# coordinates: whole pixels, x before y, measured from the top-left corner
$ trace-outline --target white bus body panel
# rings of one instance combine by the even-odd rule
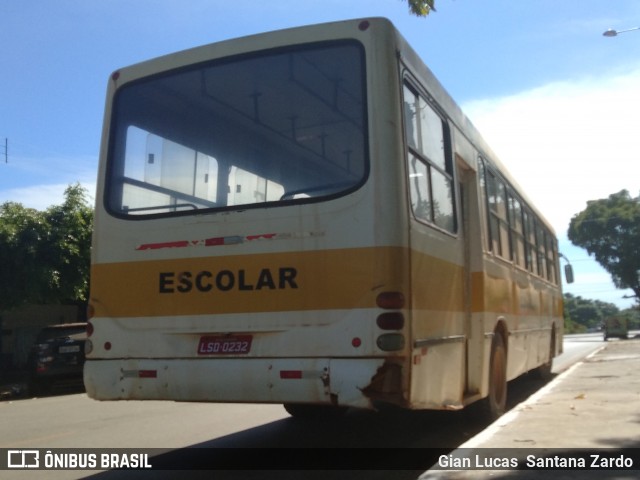
[[[98,362],[91,362],[85,372],[85,379],[90,397],[105,400],[146,400],[209,401],[214,398],[217,402],[294,403],[307,403],[348,406],[359,408],[371,408],[370,399],[362,393],[382,363],[383,359],[359,359],[287,358],[283,359],[218,359],[214,361],[187,359],[166,360],[156,359],[107,360]]]

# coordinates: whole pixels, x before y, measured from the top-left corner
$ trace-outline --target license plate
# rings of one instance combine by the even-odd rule
[[[75,345],[71,346],[63,346],[59,347],[59,353],[63,354],[66,353],[75,353],[80,352],[80,346],[78,345]]]
[[[252,335],[238,335],[234,336],[202,336],[200,339],[197,351],[198,355],[240,355],[249,353],[251,348],[252,339]]]

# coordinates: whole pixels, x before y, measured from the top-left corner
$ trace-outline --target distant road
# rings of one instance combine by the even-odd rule
[[[560,373],[597,350],[605,346],[607,342],[604,341],[602,332],[596,332],[596,333],[576,334],[565,335],[563,344],[564,350],[563,354],[555,358],[553,372]],[[636,335],[640,335],[640,331],[629,331],[630,338]],[[624,340],[611,339],[610,342]]]

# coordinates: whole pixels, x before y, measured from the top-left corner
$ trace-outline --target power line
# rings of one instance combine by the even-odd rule
[[[625,298],[624,294],[623,296],[624,291],[615,290],[607,289],[585,290],[580,290],[582,289],[567,291],[570,289],[565,289],[565,293],[571,293],[577,295],[604,294],[602,293],[611,294],[622,294],[621,298]]]
[[[4,147],[4,151],[5,163],[8,163],[8,138],[5,137]]]

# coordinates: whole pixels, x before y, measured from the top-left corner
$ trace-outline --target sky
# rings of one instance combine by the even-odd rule
[[[635,198],[640,192],[640,31],[630,31],[609,39],[601,34],[609,28],[621,30],[640,26],[640,3],[636,0],[597,1],[593,0],[436,0],[437,11],[422,19],[409,14],[406,0],[284,0],[231,2],[227,0],[21,0],[0,0],[0,202],[15,201],[39,210],[61,203],[66,186],[79,182],[94,194],[107,81],[115,69],[169,53],[236,37],[294,26],[363,17],[389,17],[465,112],[527,194],[556,229],[562,254],[572,263],[577,280],[564,291],[586,298],[614,303],[622,309],[632,305],[630,290],[616,290],[607,273],[584,250],[570,244],[566,234],[571,217],[586,208],[587,202],[627,189]]]

